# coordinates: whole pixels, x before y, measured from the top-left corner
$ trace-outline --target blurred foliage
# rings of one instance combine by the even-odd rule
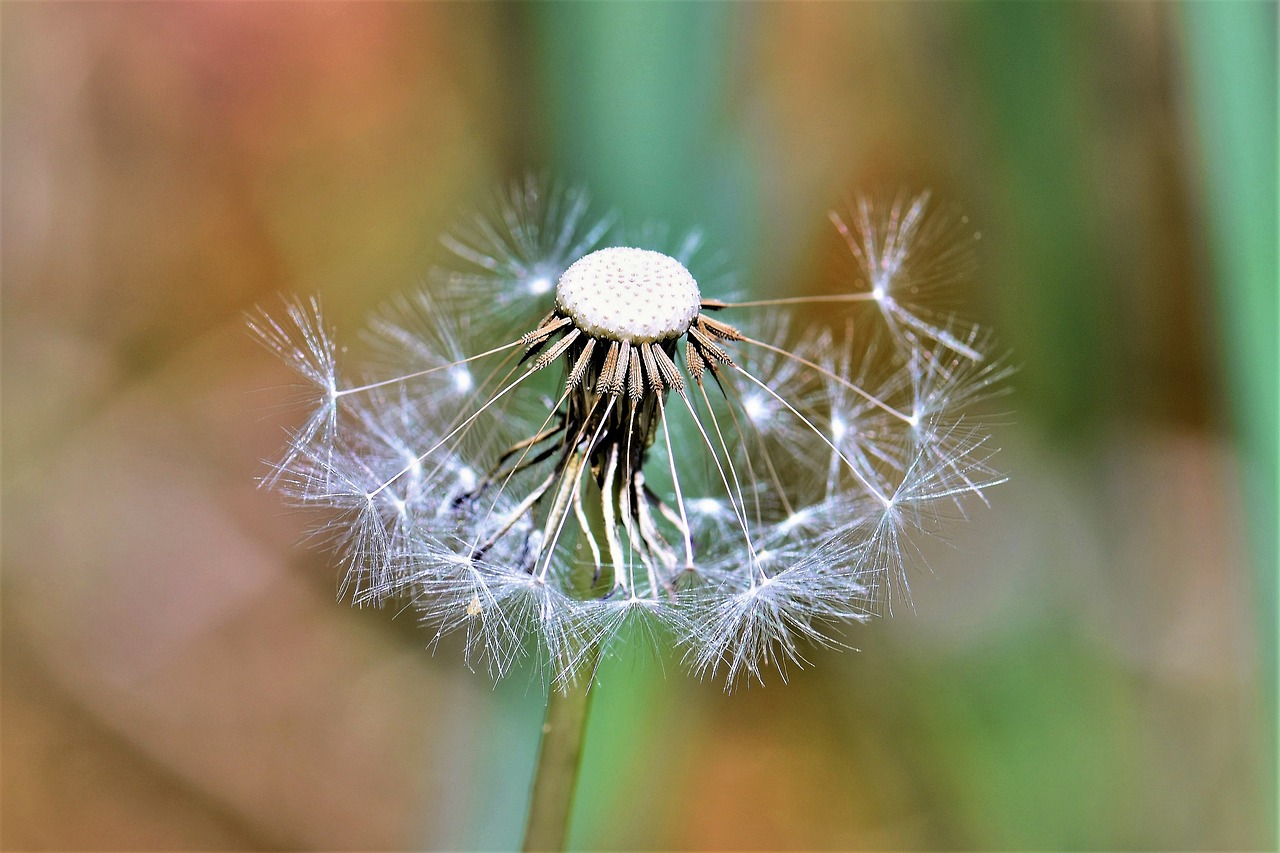
[[[1060,438],[1087,437],[1082,430],[1094,426],[1115,402],[1117,339],[1122,333],[1123,317],[1114,310],[1113,288],[1103,255],[1108,246],[1103,223],[1094,213],[1090,181],[1089,138],[1077,132],[1100,106],[1085,94],[1094,69],[1081,61],[1097,33],[1089,27],[1091,14],[1073,4],[968,3],[957,23],[963,27],[976,85],[987,97],[993,155],[1000,163],[999,217],[1016,225],[1003,238],[1018,246],[1025,272],[1037,285],[1017,289],[1009,298],[1017,301],[1004,315],[1012,348],[1035,376],[1023,392],[1029,406]]]
[[[1202,3],[1189,4],[1185,11],[1189,77],[1199,149],[1206,218],[1219,287],[1220,333],[1231,386],[1232,420],[1246,464],[1243,473],[1256,575],[1255,596],[1263,653],[1265,719],[1277,719],[1277,648],[1280,548],[1280,463],[1277,438],[1280,434],[1280,299],[1280,222],[1277,217],[1276,189],[1280,182],[1277,166],[1277,5],[1255,1],[1218,9]],[[1273,727],[1263,742],[1264,781],[1276,779],[1277,733]],[[1275,823],[1277,804],[1273,798],[1269,805],[1271,823]]]

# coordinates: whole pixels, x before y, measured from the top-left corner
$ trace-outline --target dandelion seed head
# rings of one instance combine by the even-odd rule
[[[561,686],[581,676],[590,650],[680,643],[691,671],[724,676],[727,687],[805,664],[809,649],[836,644],[837,629],[908,601],[907,568],[918,559],[912,540],[1004,480],[974,408],[999,392],[1008,373],[983,331],[917,304],[920,287],[946,278],[925,196],[899,198],[886,208],[861,199],[847,217],[833,216],[859,272],[847,293],[811,299],[833,308],[811,327],[798,327],[782,307],[809,297],[734,302],[708,298],[690,270],[704,243],[698,231],[673,240],[661,225],[623,232],[592,208],[584,193],[529,180],[510,186],[490,213],[472,216],[443,240],[456,266],[434,271],[431,288],[393,300],[364,331],[372,362],[348,371],[315,302],[287,301],[283,317],[253,316],[249,326],[303,380],[310,412],[264,480],[299,506],[330,511],[313,538],[333,551],[345,574],[339,590],[357,604],[397,603],[415,611],[436,642],[456,634],[466,663],[499,678],[527,659]]]
[[[677,259],[652,250],[627,247],[614,247],[597,250],[579,259],[566,270],[556,287],[556,305],[583,330],[597,337],[636,344],[677,338],[687,331],[698,313],[701,297],[696,280]]]

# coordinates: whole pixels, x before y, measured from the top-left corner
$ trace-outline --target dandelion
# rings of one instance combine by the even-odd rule
[[[341,592],[360,605],[396,601],[415,610],[435,642],[460,634],[466,661],[499,677],[528,657],[543,666],[552,689],[528,838],[555,846],[563,829],[590,673],[601,655],[624,641],[675,642],[693,673],[723,676],[726,688],[805,665],[809,649],[838,643],[839,628],[909,601],[907,578],[917,535],[1002,481],[974,407],[1000,390],[1008,369],[986,355],[990,343],[980,329],[929,312],[920,300],[958,273],[963,254],[947,219],[929,211],[927,194],[878,205],[862,199],[832,221],[848,247],[849,271],[834,293],[734,301],[704,258],[699,234],[671,240],[661,226],[623,232],[612,217],[595,213],[583,192],[528,180],[511,186],[492,215],[474,217],[442,241],[454,263],[433,273],[430,288],[392,302],[364,331],[372,358],[359,372],[339,363],[339,350],[316,301],[288,303],[281,319],[255,315],[250,327],[305,383],[312,410],[264,481],[301,505],[330,512],[316,531],[345,568]],[[807,326],[789,313],[817,305],[829,323]]]
[[[736,301],[704,292],[693,272],[700,240],[687,236],[667,253],[663,228],[643,228],[622,245],[614,218],[594,213],[584,193],[528,180],[509,189],[493,217],[477,216],[443,241],[456,266],[433,274],[432,288],[395,301],[369,324],[365,336],[375,356],[363,372],[339,373],[338,348],[316,301],[289,303],[281,320],[263,314],[250,320],[258,337],[293,368],[309,388],[313,409],[265,480],[301,504],[333,512],[318,531],[335,549],[346,571],[341,590],[359,604],[407,601],[438,639],[460,632],[467,661],[501,677],[521,658],[534,657],[562,689],[625,633],[678,642],[693,672],[724,674],[728,686],[804,663],[807,648],[833,643],[840,623],[863,620],[906,600],[912,539],[942,512],[1004,480],[992,467],[987,434],[972,418],[973,406],[998,391],[1008,369],[984,355],[990,345],[981,330],[924,312],[919,296],[956,273],[954,237],[923,195],[880,206],[859,199],[848,216],[831,216],[854,264],[837,293]],[[836,322],[806,330],[782,313],[815,304]]]

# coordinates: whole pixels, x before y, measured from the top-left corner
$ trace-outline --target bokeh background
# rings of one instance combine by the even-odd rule
[[[300,413],[280,409],[285,370],[247,337],[241,313],[282,293],[320,294],[333,324],[354,334],[365,312],[424,278],[447,225],[503,181],[535,169],[580,182],[630,216],[699,226],[758,294],[818,289],[838,268],[837,240],[823,214],[856,192],[930,188],[981,232],[978,277],[956,285],[954,305],[996,330],[1020,367],[998,436],[1011,480],[931,555],[934,571],[914,578],[916,610],[849,631],[856,652],[819,651],[789,682],[726,694],[649,655],[611,662],[600,674],[571,843],[582,849],[1276,849],[1276,5],[1269,3],[358,4],[5,4],[0,8],[3,168],[3,705],[0,845],[7,849],[506,849],[518,843],[545,696],[527,674],[494,684],[446,647],[433,657],[410,619],[338,604],[328,557],[296,545],[304,522],[253,481]]]

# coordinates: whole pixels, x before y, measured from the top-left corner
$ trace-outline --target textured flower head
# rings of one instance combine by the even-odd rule
[[[282,318],[254,317],[253,330],[308,383],[314,406],[266,480],[303,505],[330,511],[321,531],[344,562],[344,590],[358,603],[410,601],[437,638],[461,631],[467,655],[501,676],[523,655],[535,654],[561,682],[574,678],[595,649],[636,633],[679,643],[694,672],[724,672],[727,684],[802,662],[806,646],[828,643],[841,622],[864,619],[904,599],[912,536],[948,506],[1003,480],[990,466],[986,432],[971,420],[971,407],[996,389],[1007,371],[984,356],[985,336],[973,327],[925,313],[916,298],[946,272],[954,236],[927,212],[927,195],[878,207],[859,201],[848,220],[832,215],[855,263],[836,294],[731,301],[700,271],[697,235],[667,246],[661,228],[622,234],[610,217],[594,214],[584,194],[528,181],[512,186],[493,215],[478,216],[443,241],[455,261],[419,293],[393,302],[366,330],[375,366],[349,375],[316,303],[290,302]],[[809,304],[821,306],[827,325],[803,329],[785,313]]]

